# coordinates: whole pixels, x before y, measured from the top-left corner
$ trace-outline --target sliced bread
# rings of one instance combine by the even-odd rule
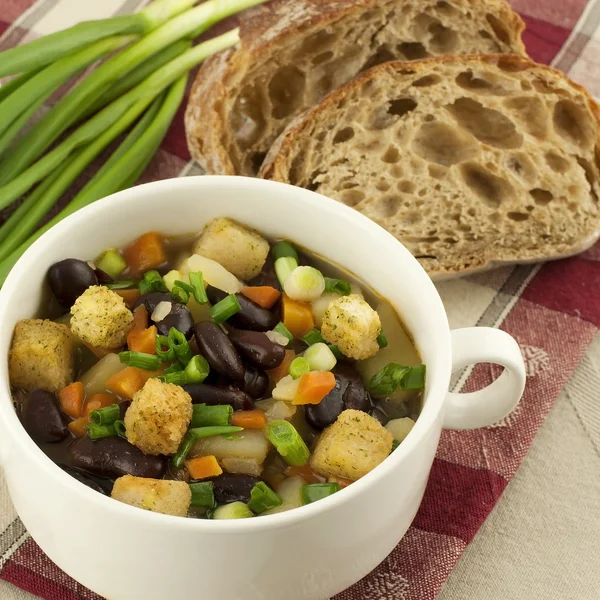
[[[526,53],[520,37],[525,25],[503,0],[276,0],[249,12],[241,23],[241,42],[238,48],[223,52],[206,61],[197,75],[185,116],[188,145],[192,155],[208,173],[255,175],[272,143],[296,115],[320,101],[326,94],[355,77],[359,72],[382,62],[395,59],[410,60],[439,55],[481,53]]]
[[[600,237],[600,110],[585,90],[557,71],[520,57],[487,56],[436,58],[414,63],[394,62],[382,64],[328,95],[323,102],[296,119],[274,144],[262,167],[261,176],[313,190],[349,205],[385,227],[413,253],[433,277],[443,278],[489,268],[499,263],[530,262],[576,254],[592,245]]]

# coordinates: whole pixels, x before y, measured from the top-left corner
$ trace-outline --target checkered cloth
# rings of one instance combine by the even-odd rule
[[[579,257],[546,265],[499,269],[493,272],[438,285],[453,327],[478,325],[500,327],[518,339],[527,363],[528,383],[523,401],[513,414],[491,428],[466,432],[444,431],[423,504],[410,530],[395,550],[374,572],[338,596],[336,600],[429,600],[435,598],[461,556],[515,474],[535,436],[571,375],[585,366],[588,377],[575,377],[578,395],[594,394],[590,387],[598,368],[589,369],[590,349],[600,327],[600,304],[596,290],[600,289],[600,245]],[[586,85],[595,97],[600,97],[600,0],[512,0],[513,7],[523,15],[528,27],[525,39],[530,55],[539,62],[549,63]],[[5,488],[0,488],[0,578],[47,600],[95,599],[99,597],[69,578],[48,559],[36,545],[13,510]],[[74,24],[78,21],[132,12],[144,5],[146,0],[0,0],[0,50]],[[142,179],[146,181],[201,173],[191,161],[185,143],[182,115],[180,111],[161,150]],[[468,392],[489,384],[498,373],[490,365],[479,365],[455,376],[451,388]],[[592,425],[600,423],[600,414],[594,405],[586,417]],[[2,598],[23,598],[16,588],[3,588]],[[597,589],[585,598],[597,597]]]

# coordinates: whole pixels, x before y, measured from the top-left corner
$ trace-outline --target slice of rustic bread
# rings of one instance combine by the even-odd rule
[[[557,71],[520,57],[487,56],[436,58],[414,63],[392,62],[378,66],[326,97],[323,102],[296,119],[275,143],[265,161],[260,176],[307,188],[345,203],[378,222],[408,247],[432,276],[440,278],[480,270],[502,262],[530,262],[575,254],[591,246],[600,236],[600,110],[585,90]]]
[[[255,175],[272,143],[295,116],[320,101],[327,93],[345,83],[370,66],[392,59],[410,60],[439,55],[479,53],[507,53],[526,54],[520,37],[525,25],[504,0],[276,0],[247,13],[241,24],[241,43],[238,48],[221,53],[208,60],[199,71],[192,91],[185,118],[188,142],[191,154],[208,173]]]

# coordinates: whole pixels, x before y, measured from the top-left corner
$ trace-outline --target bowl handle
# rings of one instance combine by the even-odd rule
[[[504,371],[494,382],[484,389],[470,393],[447,393],[443,426],[450,429],[472,429],[489,426],[505,418],[517,405],[523,393],[526,380],[525,364],[519,346],[513,337],[499,329],[476,327],[455,330],[451,332],[452,340],[452,368],[454,372],[472,364],[484,362],[498,364],[504,367]]]

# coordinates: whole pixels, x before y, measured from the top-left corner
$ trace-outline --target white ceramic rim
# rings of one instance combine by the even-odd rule
[[[393,471],[419,444],[421,440],[433,426],[443,408],[451,371],[451,339],[447,316],[440,297],[433,283],[418,262],[404,246],[380,226],[356,211],[340,203],[310,191],[298,188],[291,188],[303,193],[290,193],[290,185],[252,178],[220,176],[201,176],[158,181],[128,189],[98,201],[70,216],[49,230],[27,250],[12,270],[0,292],[0,316],[12,298],[18,298],[18,289],[15,284],[19,273],[44,252],[44,247],[60,243],[60,239],[79,224],[89,220],[101,221],[101,214],[119,210],[119,206],[131,199],[142,196],[150,186],[173,194],[180,186],[201,185],[206,180],[227,187],[233,180],[248,187],[278,186],[282,188],[279,202],[303,202],[308,210],[324,213],[353,222],[354,226],[363,230],[366,239],[377,235],[388,247],[389,252],[397,257],[398,263],[409,262],[419,268],[423,293],[430,293],[432,303],[437,305],[438,318],[442,318],[446,328],[439,332],[439,352],[443,353],[437,371],[427,375],[424,407],[415,425],[406,439],[385,461],[364,477],[333,495],[314,503],[285,512],[249,519],[215,521],[203,519],[184,518],[141,510],[103,495],[75,479],[54,463],[35,443],[23,427],[12,404],[6,360],[1,366],[0,377],[5,380],[1,392],[5,397],[0,400],[0,416],[9,430],[19,451],[26,453],[42,469],[49,469],[58,485],[67,487],[71,492],[80,495],[82,502],[94,502],[107,511],[122,511],[127,518],[146,522],[149,526],[161,524],[174,528],[190,528],[199,532],[218,529],[224,533],[250,532],[290,526],[323,512],[332,510],[359,494],[374,481],[393,476]],[[90,257],[78,257],[88,261]]]

